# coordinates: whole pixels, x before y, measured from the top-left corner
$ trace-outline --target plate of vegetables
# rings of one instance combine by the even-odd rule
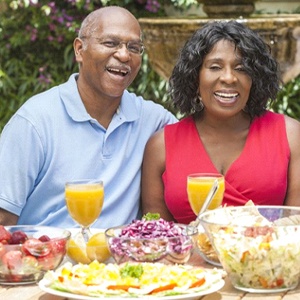
[[[119,298],[134,299],[140,298],[153,299],[162,298],[166,300],[195,299],[201,296],[215,292],[222,288],[224,284],[224,271],[217,269],[206,269],[189,265],[168,265],[161,263],[133,263],[129,262],[122,264],[116,264],[112,263],[106,264],[95,261],[89,264],[81,264],[73,265],[67,262],[56,270],[47,272],[44,277],[39,283],[39,287],[44,291],[53,295],[74,299],[88,300],[98,298],[121,299]]]

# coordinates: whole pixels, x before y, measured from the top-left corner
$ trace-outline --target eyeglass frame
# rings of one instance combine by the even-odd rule
[[[107,49],[111,49],[115,51],[118,51],[122,46],[124,44],[129,53],[142,56],[145,50],[145,47],[142,41],[136,42],[138,41],[131,40],[126,42],[124,41],[119,41],[118,39],[112,38],[105,38],[105,39],[93,36],[83,36],[78,38],[82,39],[91,38],[91,37],[96,39],[102,47],[103,46],[107,48]],[[134,43],[140,46],[141,48],[139,51],[135,52],[129,49],[128,46],[130,43]],[[109,46],[104,43],[114,43],[114,42],[118,44],[110,46]]]

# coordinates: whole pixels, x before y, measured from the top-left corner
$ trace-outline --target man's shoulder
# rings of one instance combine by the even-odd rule
[[[53,86],[48,89],[30,97],[24,104],[26,106],[32,106],[36,107],[41,106],[46,108],[47,104],[53,106],[58,99],[62,98],[60,94],[64,92],[64,90],[69,90],[69,92],[71,92],[70,90],[75,88],[74,87],[76,86],[76,82],[74,78],[75,78],[76,74],[72,74],[69,79],[69,80],[58,85]]]
[[[137,95],[135,93],[125,90],[123,95],[125,102],[129,105],[135,106],[138,111],[142,110],[145,112],[150,114],[155,112],[159,114],[168,112],[167,113],[171,114],[171,112],[166,109],[163,105],[152,100],[143,98],[143,96]]]

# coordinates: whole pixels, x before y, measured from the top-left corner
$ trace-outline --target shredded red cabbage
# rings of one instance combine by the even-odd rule
[[[122,230],[109,241],[110,249],[116,260],[120,262],[129,259],[133,259],[137,261],[157,261],[169,255],[173,257],[185,255],[190,255],[190,253],[193,248],[193,240],[191,236],[187,235],[184,225],[166,221],[165,219],[153,220],[145,220],[135,220],[130,224],[122,228]]]
[[[130,224],[122,229],[121,233],[119,237],[146,238],[170,237],[174,237],[183,235],[183,229],[173,222],[169,222],[163,219],[153,220],[149,221],[141,220],[135,220]]]

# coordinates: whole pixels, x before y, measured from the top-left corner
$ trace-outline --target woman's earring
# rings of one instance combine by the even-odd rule
[[[192,100],[191,104],[195,112],[199,112],[203,110],[204,108],[204,104],[203,104],[201,96],[199,94]]]

